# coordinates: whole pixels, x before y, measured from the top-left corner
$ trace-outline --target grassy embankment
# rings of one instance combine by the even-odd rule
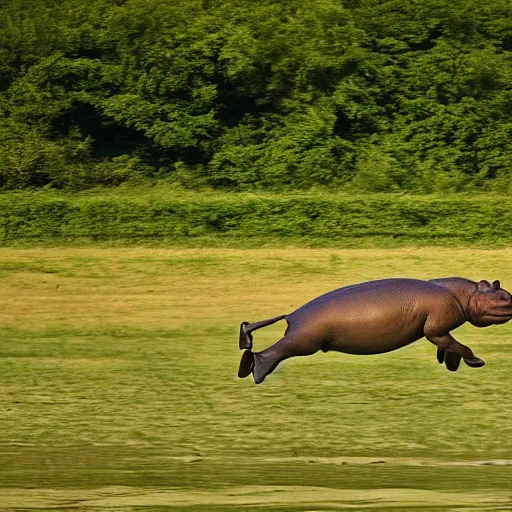
[[[0,246],[81,245],[87,244],[120,245],[134,244],[199,247],[258,247],[265,246],[344,247],[456,246],[505,247],[512,245],[512,210],[507,197],[487,195],[473,196],[456,195],[436,196],[421,196],[390,194],[357,195],[320,193],[238,194],[203,192],[187,192],[161,186],[153,188],[130,188],[69,194],[48,191],[40,192],[5,193],[0,195]]]
[[[240,320],[255,320],[286,312],[324,291],[360,280],[399,275],[423,278],[451,275],[502,280],[503,285],[512,288],[512,275],[508,250],[438,249],[361,250],[310,249],[280,250],[96,248],[5,249],[0,250],[2,356],[0,360],[0,510],[55,508],[62,512],[74,509],[161,512],[165,510],[215,511],[268,510],[328,510],[346,507],[374,510],[509,510],[512,450],[509,412],[512,408],[511,325],[480,329],[465,327],[455,334],[489,364],[481,370],[464,367],[454,375],[436,363],[434,347],[423,341],[386,356],[362,357],[331,353],[289,360],[260,386],[235,378],[238,364],[237,331]],[[256,347],[263,347],[279,337],[284,326],[277,324],[255,334]]]

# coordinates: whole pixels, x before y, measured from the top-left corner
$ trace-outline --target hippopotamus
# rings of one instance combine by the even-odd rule
[[[459,277],[427,280],[396,278],[369,281],[340,288],[315,298],[291,313],[252,323],[242,322],[240,326],[239,349],[245,350],[241,358],[238,375],[241,379],[252,374],[255,383],[259,384],[284,360],[292,357],[311,355],[321,350],[363,355],[387,353],[408,345],[424,337],[437,347],[437,360],[450,371],[457,371],[462,358],[469,367],[476,368],[486,365],[483,360],[475,356],[472,350],[455,339],[449,332],[467,322],[479,328],[508,322],[512,317],[512,295],[501,287],[497,279],[492,284],[484,279],[478,282]],[[283,337],[271,346],[259,352],[252,352],[253,342],[252,332],[283,319],[287,321],[288,326]]]

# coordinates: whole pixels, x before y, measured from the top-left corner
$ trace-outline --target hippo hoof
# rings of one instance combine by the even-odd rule
[[[244,378],[251,374],[253,370],[254,366],[254,355],[252,351],[246,350],[242,355],[239,367],[238,376],[240,378]]]
[[[468,359],[464,359],[465,363],[469,366],[473,368],[477,368],[482,367],[485,365],[485,362],[481,359],[477,357],[473,357],[475,358]]]
[[[246,332],[246,328],[249,324],[249,322],[242,322],[240,326],[239,339],[239,346],[240,350],[251,350],[253,345],[253,338],[251,334]]]
[[[458,370],[460,364],[461,358],[460,354],[454,353],[447,353],[445,359],[445,363],[446,367],[449,371],[454,372]]]

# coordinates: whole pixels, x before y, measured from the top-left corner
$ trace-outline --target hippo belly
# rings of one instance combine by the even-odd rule
[[[423,330],[425,319],[425,315],[418,314],[412,311],[402,312],[386,308],[378,310],[374,308],[358,308],[345,310],[343,315],[333,313],[327,315],[326,328],[329,340],[326,346],[327,350],[337,351],[352,354],[362,355],[367,354],[378,354],[392,351],[405,346],[425,336]]]
[[[297,310],[288,317],[290,328],[289,332],[299,338],[320,341],[325,350],[330,350],[353,354],[375,354],[387,352],[403,347],[423,337],[428,307],[421,301],[416,300],[409,287],[403,286],[395,286],[383,293],[378,289],[351,289],[344,293],[340,290],[317,299]]]

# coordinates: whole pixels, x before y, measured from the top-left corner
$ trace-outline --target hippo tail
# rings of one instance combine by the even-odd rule
[[[287,314],[281,315],[265,320],[250,323],[248,322],[242,322],[240,326],[239,339],[239,346],[240,350],[251,350],[253,345],[253,338],[251,333],[256,330],[261,328],[275,323],[283,319],[287,318]]]

